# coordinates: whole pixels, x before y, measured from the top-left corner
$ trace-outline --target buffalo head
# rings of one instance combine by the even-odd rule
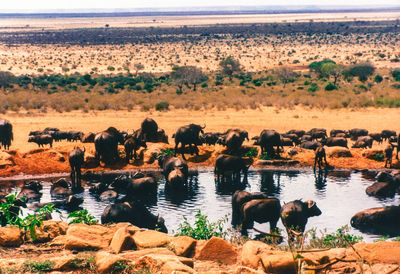
[[[159,216],[157,218],[157,223],[155,225],[155,230],[156,230],[160,231],[164,233],[168,233],[168,230],[166,226],[165,225],[165,221],[163,217]]]
[[[308,200],[304,202],[307,203],[308,207],[307,209],[308,217],[317,216],[321,215],[322,213],[320,209],[317,206],[314,200]]]

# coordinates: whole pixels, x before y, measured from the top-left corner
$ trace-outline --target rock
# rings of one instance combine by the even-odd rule
[[[24,233],[17,227],[13,226],[9,226],[5,227],[0,227],[0,246],[12,247],[19,246],[23,243],[23,237]]]
[[[148,248],[150,249],[145,249],[134,251],[125,251],[119,254],[122,256],[122,257],[130,261],[134,261],[138,259],[143,256],[151,254],[166,255],[172,255],[170,256],[176,255],[172,251],[166,248]]]
[[[212,237],[204,246],[200,251],[196,259],[203,260],[209,260],[214,261],[225,264],[235,264],[237,260],[237,252],[233,249],[232,245],[225,240],[221,238],[216,237]]]
[[[46,151],[47,154],[49,158],[52,158],[57,161],[61,162],[65,162],[65,160],[66,160],[64,155],[57,151],[57,150],[50,149]]]
[[[352,155],[349,149],[344,147],[336,146],[332,146],[334,147],[325,147],[327,156],[333,158],[350,157],[352,157]]]
[[[174,255],[168,255],[151,254],[143,256],[137,260],[133,266],[133,270],[138,269],[148,268],[151,273],[181,273],[179,272],[186,273],[192,273],[195,271],[192,269],[193,265],[193,260],[186,258],[182,257],[178,257]]]
[[[4,168],[8,166],[14,166],[15,164],[13,157],[13,156],[6,152],[2,151],[0,151],[0,168]]]
[[[76,263],[78,259],[73,255],[68,255],[66,256],[56,257],[52,260],[55,264],[52,270],[58,270],[65,271],[70,270],[76,268]]]
[[[150,248],[161,247],[167,245],[172,238],[173,237],[169,235],[164,233],[153,230],[145,230],[143,231],[137,231],[132,237],[135,244],[138,249]]]
[[[393,181],[389,182],[377,182],[368,187],[367,186],[366,193],[367,194],[371,196],[389,197],[393,197],[395,194],[396,189],[398,185],[394,182]]]
[[[128,230],[127,228],[119,228],[115,233],[111,241],[110,246],[111,250],[115,253],[119,253],[124,250],[128,250],[133,246],[133,242],[132,235]]]
[[[258,269],[260,267],[259,263],[260,259],[259,256],[261,253],[265,253],[270,254],[274,249],[273,247],[269,245],[259,241],[248,241],[243,245],[241,255],[241,263],[242,265],[250,267],[254,269]]]
[[[239,266],[235,269],[234,274],[264,274],[265,272],[261,270],[257,270],[247,267],[243,266]]]
[[[41,243],[50,241],[55,238],[61,235],[65,235],[68,228],[68,224],[66,222],[53,220],[47,220],[42,222],[44,223],[39,227],[36,228],[36,232],[37,236],[34,242],[39,242]],[[28,241],[32,241],[31,237],[30,237],[29,233],[27,233]]]
[[[399,264],[400,262],[400,242],[395,242],[381,241],[383,242],[369,243],[364,242],[355,244],[354,247],[364,260],[370,263],[374,263]],[[354,257],[354,251],[348,247],[347,252],[348,254],[352,254]]]
[[[362,156],[369,159],[374,160],[382,161],[379,159],[383,159],[384,154],[383,150],[373,149],[366,149],[362,152]]]
[[[117,229],[111,229],[107,227],[99,225],[91,225],[91,226],[84,224],[73,224],[69,226],[66,235],[68,236],[65,240],[65,249],[77,249],[75,250],[91,249],[96,250],[108,247],[114,234]]]
[[[168,243],[169,247],[173,250],[176,255],[186,257],[192,257],[195,255],[196,241],[196,240],[190,237],[186,236],[177,236],[179,237],[175,237]]]
[[[143,152],[143,161],[148,164],[152,164],[156,159],[157,156],[161,150],[161,149],[169,147],[168,146],[168,145],[160,143],[151,143],[150,145],[149,143],[147,149],[144,149]]]
[[[307,264],[308,265],[319,265],[331,262],[332,261],[336,258],[341,258],[345,257],[346,253],[346,249],[344,248],[335,248],[330,250],[317,252],[306,252],[299,254],[305,259],[303,259]]]
[[[261,253],[260,255],[261,263],[263,267],[264,270],[268,273],[279,273],[292,274],[290,273],[296,274],[296,264],[293,258],[293,255],[289,252],[277,252],[273,254]]]
[[[67,237],[66,235],[62,235],[58,236],[51,241],[49,245],[52,246],[65,246]]]
[[[97,268],[97,272],[100,273],[112,273],[115,271],[114,267],[119,264],[127,264],[128,262],[127,260],[120,256],[111,254],[107,252],[101,251],[96,253],[95,261]]]

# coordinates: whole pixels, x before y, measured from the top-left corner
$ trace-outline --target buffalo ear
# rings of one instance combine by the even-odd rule
[[[308,208],[310,208],[314,207],[316,203],[312,200],[306,200],[308,201],[304,201],[308,204]]]

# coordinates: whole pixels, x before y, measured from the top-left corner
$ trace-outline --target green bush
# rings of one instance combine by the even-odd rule
[[[254,147],[252,147],[242,156],[246,157],[250,157],[253,158],[257,156],[258,154],[258,149]]]
[[[332,248],[349,247],[354,244],[360,242],[363,238],[360,236],[356,236],[348,233],[350,228],[346,225],[336,230],[336,232],[329,234],[324,234],[320,237],[317,237],[315,228],[308,231],[307,232],[311,237],[309,244],[311,248]]]
[[[89,214],[87,210],[85,208],[84,210],[80,210],[76,211],[73,212],[68,215],[68,218],[73,218],[72,221],[69,222],[69,224],[79,223],[83,223],[89,225],[93,225],[98,223],[98,222],[93,215]]]
[[[265,154],[261,155],[260,155],[259,159],[264,160],[270,160],[273,158],[269,155],[268,155],[267,151]]]
[[[377,83],[381,83],[383,81],[383,77],[379,74],[377,74],[374,79],[375,82]]]
[[[325,86],[325,90],[328,91],[330,91],[338,89],[337,86],[330,82]]]
[[[186,217],[184,217],[184,222],[178,226],[178,230],[175,236],[188,236],[193,238],[197,240],[207,240],[214,236],[219,237],[223,237],[227,234],[223,230],[224,225],[227,221],[226,217],[220,219],[216,222],[211,222],[208,220],[206,215],[202,215],[199,209],[198,212],[195,216],[196,220],[193,226],[189,223]]]
[[[166,148],[168,149],[161,149],[159,153],[158,152],[157,157],[162,156],[166,156],[173,155],[175,154],[175,150],[170,148]]]
[[[24,271],[31,272],[38,272],[42,273],[44,271],[51,271],[55,264],[55,263],[49,260],[48,260],[41,262],[27,261],[25,262],[23,267]]]
[[[393,78],[397,81],[400,81],[400,69],[396,69],[392,71],[391,74]]]
[[[314,83],[311,83],[310,88],[309,86],[308,91],[314,92],[319,90],[319,88],[318,84]]]
[[[165,111],[169,110],[169,103],[164,101],[162,102],[160,102],[155,105],[155,109],[158,111],[162,111],[166,110]]]

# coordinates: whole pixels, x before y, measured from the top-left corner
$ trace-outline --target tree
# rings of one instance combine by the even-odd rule
[[[144,65],[143,65],[140,63],[136,63],[135,65],[134,63],[135,71],[135,77],[137,77],[139,71],[144,69]]]
[[[321,75],[321,69],[324,64],[333,63],[331,64],[336,64],[333,60],[327,59],[325,59],[321,61],[316,61],[312,62],[309,66],[310,71],[316,72],[319,75]]]
[[[223,59],[219,64],[222,68],[221,74],[228,76],[230,81],[232,81],[233,74],[236,72],[236,73],[240,73],[242,71],[240,63],[231,56],[227,56],[229,57]]]
[[[345,69],[343,65],[342,65],[329,62],[324,64],[323,64],[321,68],[321,75],[329,78],[331,75],[334,79],[334,83],[332,84],[336,85],[338,79],[342,76],[344,69]]]
[[[178,87],[179,91],[182,92],[182,88],[185,83],[187,85],[192,84],[193,86],[193,90],[196,91],[197,84],[198,84],[206,80],[207,80],[207,76],[204,74],[200,68],[193,66],[174,66],[172,71],[171,76],[175,83]]]
[[[373,75],[374,71],[375,73],[375,68],[372,64],[368,63],[363,63],[365,64],[357,64],[350,67],[347,72],[350,76],[358,77],[359,80],[363,82],[367,81],[369,76]]]
[[[291,69],[286,67],[282,67],[276,71],[277,77],[281,80],[285,87],[287,83],[297,77],[297,74]]]
[[[0,71],[0,87],[2,87],[4,92],[6,91],[6,88],[10,87],[10,86],[15,80],[15,76],[11,73],[7,71]]]

